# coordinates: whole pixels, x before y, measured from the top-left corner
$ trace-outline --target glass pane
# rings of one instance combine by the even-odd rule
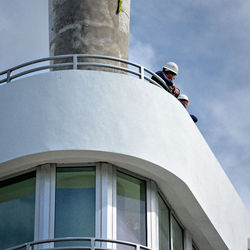
[[[174,217],[172,215],[172,230],[173,246],[173,250],[183,250],[183,231],[182,229]]]
[[[55,225],[55,237],[95,237],[95,169],[93,168],[73,167],[75,168],[58,168],[56,176],[56,202]]]
[[[3,249],[21,244],[26,242],[33,241],[34,237],[34,224],[35,202],[35,172],[34,172],[20,176],[4,181],[0,182],[0,249]]]
[[[117,172],[117,236],[119,240],[129,241],[135,243],[139,243],[146,246],[146,185],[145,181],[141,180],[120,172]]]
[[[169,231],[170,227],[169,222],[169,210],[159,194],[158,195],[158,215],[159,233],[159,249],[162,250],[169,250],[170,248],[170,235]]]
[[[192,246],[192,250],[198,250],[198,248],[193,245]]]

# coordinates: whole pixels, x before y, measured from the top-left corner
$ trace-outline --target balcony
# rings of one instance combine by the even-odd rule
[[[145,80],[170,92],[169,88],[163,80],[157,75],[148,69],[140,65],[123,59],[107,56],[98,55],[82,54],[73,54],[71,55],[62,55],[50,57],[43,58],[27,62],[8,69],[0,72],[0,84],[5,83],[9,83],[13,80],[20,77],[30,75],[36,72],[48,70],[61,70],[70,69],[72,70],[85,69],[83,68],[90,69],[110,70],[117,72],[129,74],[135,77],[139,77],[140,79]],[[160,81],[158,83],[151,79],[152,75]]]

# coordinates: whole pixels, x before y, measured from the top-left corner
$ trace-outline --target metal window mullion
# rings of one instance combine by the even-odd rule
[[[57,165],[55,164],[50,164],[50,186],[51,184],[50,193],[50,209],[49,207],[50,215],[50,219],[49,238],[55,238],[55,215],[56,191],[56,169]],[[52,248],[53,246],[54,248],[54,243],[50,243]]]
[[[147,213],[146,220],[146,226],[147,242],[147,246],[152,248],[153,235],[152,224],[152,212],[153,214],[152,207],[152,196],[153,196],[151,188],[151,181],[147,181],[146,184],[146,215]]]
[[[110,239],[114,238],[113,237],[114,232],[113,228],[114,222],[113,209],[114,211],[113,204],[113,166],[110,164],[106,163],[102,163],[99,165],[100,171],[100,176],[99,181],[100,189],[99,187],[100,193],[100,203],[101,207],[100,224],[100,231],[101,229],[100,236],[101,238]],[[111,247],[109,246],[113,244],[102,243],[102,247]]]
[[[112,203],[113,221],[113,226],[112,235],[112,239],[115,240],[117,239],[117,176],[116,167],[112,166]],[[114,247],[115,249],[115,246]]]
[[[37,167],[36,186],[36,196],[35,219],[35,231],[34,236],[35,240],[42,240],[52,238],[54,237],[54,221],[55,191],[55,167],[49,164],[45,164]],[[50,243],[45,245],[49,247],[53,247],[53,244]]]
[[[151,180],[147,182],[149,183],[148,188],[150,195],[149,199],[150,207],[148,207],[149,211],[147,213],[149,214],[150,218],[150,223],[148,223],[147,228],[148,226],[148,230],[151,236],[151,243],[150,245],[148,241],[148,247],[157,250],[159,249],[159,240],[158,213],[158,195],[156,183]]]
[[[101,193],[102,189],[101,182],[101,167],[99,162],[97,165],[96,163],[96,194],[95,201],[96,199],[95,206],[95,237],[97,238],[101,238],[101,232],[102,222],[101,220],[102,216],[102,212]]]
[[[40,166],[38,166],[36,172],[36,183],[35,200],[35,212],[34,235],[34,241],[39,240],[39,236],[40,218],[40,212],[41,208],[40,203],[40,188],[42,184],[41,181],[41,173]]]
[[[191,250],[192,248],[193,243],[192,241],[192,237],[188,230],[186,228],[183,233],[183,239],[184,237],[183,242],[184,246],[183,247],[184,250]]]
[[[172,217],[172,213],[173,215],[172,210],[170,210],[169,215],[169,223],[170,221],[169,226],[170,240],[170,250],[173,250],[173,236],[172,229],[173,229],[172,222],[173,224],[172,220],[173,216]]]

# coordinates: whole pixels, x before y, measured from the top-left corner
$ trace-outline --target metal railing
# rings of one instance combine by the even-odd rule
[[[40,245],[41,247],[37,249],[63,250],[73,250],[77,249],[94,250],[117,250],[122,249],[118,247],[122,246],[131,247],[130,249],[139,250],[152,250],[152,249],[142,245],[125,241],[115,240],[97,238],[87,237],[68,237],[64,238],[60,238],[44,240],[30,242],[10,248],[6,249],[7,250],[17,250],[19,249],[32,250],[38,246]],[[54,243],[58,243],[56,242],[67,242],[67,244],[70,242],[82,242],[82,245],[62,246],[60,246],[54,247]],[[89,246],[85,246],[87,242]],[[103,244],[107,246],[103,247],[102,246]],[[53,245],[53,247],[50,246]],[[108,246],[111,245],[110,247]]]
[[[167,91],[170,92],[169,88],[163,80],[163,79],[148,69],[138,64],[122,59],[108,56],[85,54],[73,54],[69,55],[62,55],[43,58],[27,62],[8,69],[4,71],[0,72],[0,84],[5,83],[10,83],[14,79],[36,72],[48,69],[62,70],[66,68],[69,69],[76,70],[80,68],[89,66],[93,67],[102,68],[107,68],[117,70],[123,72],[129,73],[134,76],[136,76],[143,80],[146,80],[151,83],[158,86],[163,88]],[[125,67],[114,65],[114,62],[118,62],[126,65],[135,68],[135,70]],[[95,62],[82,62],[83,59],[95,59]],[[43,62],[49,62],[49,65],[38,66],[36,65]],[[107,60],[111,63],[108,64],[106,63],[96,62],[99,60]],[[51,62],[58,60],[67,60],[67,62],[55,63]],[[150,78],[153,76],[159,81],[157,82]],[[29,69],[27,69],[28,66],[33,66]]]

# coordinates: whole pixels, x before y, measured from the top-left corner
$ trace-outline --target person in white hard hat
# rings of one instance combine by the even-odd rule
[[[169,62],[164,66],[163,67],[162,71],[160,71],[156,72],[157,75],[163,79],[166,84],[170,89],[172,94],[176,97],[178,97],[180,93],[180,91],[175,85],[173,82],[173,81],[178,74],[179,69],[177,64],[173,62]],[[154,76],[153,75],[152,79],[160,84],[160,81]]]
[[[187,95],[183,94],[181,94],[178,96],[178,100],[182,103],[185,108],[187,108],[190,104],[189,97],[188,99]]]
[[[178,97],[178,99],[182,104],[185,108],[186,110],[187,108],[190,104],[189,97],[188,99],[187,95],[183,94],[180,94]],[[198,121],[198,118],[195,116],[191,114],[190,115],[192,119],[195,123]]]

